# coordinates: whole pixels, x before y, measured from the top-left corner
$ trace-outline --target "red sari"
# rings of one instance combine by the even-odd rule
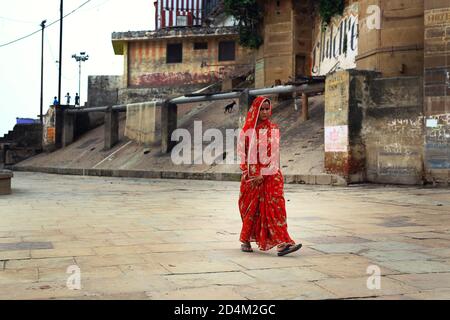
[[[265,97],[257,97],[253,103],[249,111],[239,139],[239,154],[241,158],[241,166],[242,173],[239,201],[239,208],[243,224],[239,240],[244,243],[256,242],[260,250],[266,251],[278,245],[296,244],[290,237],[287,230],[285,201],[283,190],[284,186],[283,177],[279,167],[279,127],[268,119],[264,121],[258,121],[260,108],[266,100],[270,103],[270,115],[272,111],[272,106],[269,99]],[[263,182],[259,185],[253,185],[254,178],[263,175]],[[268,164],[267,157],[273,159]]]

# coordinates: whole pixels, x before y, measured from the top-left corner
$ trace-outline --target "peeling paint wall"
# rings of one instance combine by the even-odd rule
[[[450,185],[450,73],[450,2],[445,0],[434,0],[432,1],[425,1],[425,41],[424,96],[424,110],[426,118],[425,158],[426,178],[434,183]]]
[[[422,76],[424,60],[424,6],[425,0],[346,0],[343,17],[337,16],[333,18],[332,24],[323,30],[319,13],[313,9],[317,1],[269,0],[261,1],[264,6],[264,45],[257,51],[256,66],[256,87],[272,86],[278,79],[285,83],[298,75],[312,75],[325,75],[336,70],[349,69],[366,70],[380,72],[386,77],[401,76]],[[344,43],[348,43],[345,54]],[[379,27],[374,21],[380,21]],[[443,0],[442,3],[449,3]]]
[[[362,130],[362,136],[366,150],[366,159],[367,181],[383,183],[418,184],[423,183],[423,151],[424,145],[423,116],[422,112],[423,106],[422,77],[403,77],[401,78],[387,78],[373,79],[369,84],[365,106]]]
[[[44,152],[45,151],[53,151],[55,148],[55,108],[54,106],[50,106],[43,118],[43,139],[42,143]]]
[[[313,58],[313,63],[310,71],[312,75],[318,76],[327,74],[338,67],[341,69],[351,69],[356,68],[356,57],[358,53],[358,11],[359,7],[357,2],[346,7],[342,16],[337,16],[333,18],[329,26],[323,30],[318,19],[315,22],[314,34],[315,34],[313,50],[311,54]]]
[[[350,75],[346,72],[337,72],[328,76],[326,80],[325,101],[325,168],[328,173],[338,174],[348,178],[350,169],[349,164],[349,148],[348,123],[350,89]]]
[[[428,170],[428,177],[432,181],[441,176],[441,179],[445,181],[448,176],[448,172],[450,171],[450,113],[439,115],[431,115],[426,117],[426,146],[426,167]]]
[[[219,81],[227,77],[233,77],[244,71],[252,68],[253,60],[253,56],[249,50],[245,49],[238,45],[236,37],[232,36],[226,37],[216,37],[173,39],[169,40],[163,39],[156,41],[137,41],[128,43],[128,51],[125,57],[127,64],[127,88],[155,88],[189,86],[201,84],[211,84]],[[236,41],[236,49],[235,53],[236,59],[233,61],[218,61],[219,50],[218,49],[220,41]],[[183,59],[182,63],[166,63],[166,48],[168,43],[183,43]],[[201,50],[194,50],[194,42],[207,42],[209,48]]]
[[[329,133],[325,138],[325,168],[328,173],[338,174],[346,178],[348,182],[361,182],[365,181],[366,153],[362,133],[363,118],[364,116],[362,107],[364,103],[366,89],[365,79],[372,79],[376,74],[369,72],[350,70],[336,72],[327,76],[325,94],[325,132]]]
[[[412,184],[423,184],[424,123],[422,110],[423,104],[422,84],[424,80],[420,77],[378,78],[378,73],[351,70],[337,72],[327,76],[325,102],[325,129],[326,133],[325,142],[325,167],[327,172],[341,175],[346,178],[348,182],[361,182],[365,181],[379,183]]]
[[[372,182],[413,184],[422,182],[446,185],[450,182],[450,2],[446,0],[401,0],[395,1],[373,0],[360,0],[360,33],[359,45],[360,53],[357,59],[357,68],[378,70],[384,76],[403,76],[387,78],[361,79],[352,75],[349,84],[350,89],[349,110],[349,158],[353,159],[356,154],[350,149],[358,135],[352,136],[352,126],[356,128],[361,127],[360,134],[361,141],[359,150],[365,157],[364,179]],[[367,30],[367,11],[370,5],[378,5],[382,10],[381,30]],[[337,168],[344,174],[350,174],[352,163],[345,171],[345,165],[327,154],[329,169]],[[355,111],[356,121],[352,121],[352,110]],[[356,101],[356,108],[352,108],[352,98]]]
[[[122,76],[111,76],[88,76],[88,100],[87,104],[89,107],[100,106],[109,106],[114,105],[118,103],[118,91],[122,86]]]
[[[185,93],[191,93],[201,89],[205,87],[205,84],[197,84],[193,85],[184,85],[181,87],[177,86],[167,87],[141,88],[125,88],[119,89],[118,96],[120,104],[125,104],[132,103],[143,102],[156,99],[163,100],[169,97],[175,97]]]

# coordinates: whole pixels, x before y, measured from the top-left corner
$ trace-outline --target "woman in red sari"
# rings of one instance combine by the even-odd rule
[[[282,256],[300,249],[302,245],[296,244],[290,237],[287,230],[285,201],[283,190],[284,186],[283,177],[279,167],[279,126],[269,120],[272,114],[272,106],[270,100],[265,97],[256,97],[249,111],[240,135],[238,151],[241,159],[241,166],[242,173],[239,201],[239,208],[243,224],[240,239],[242,243],[241,250],[245,252],[253,252],[250,242],[256,242],[260,250],[267,251],[277,246],[278,255]]]

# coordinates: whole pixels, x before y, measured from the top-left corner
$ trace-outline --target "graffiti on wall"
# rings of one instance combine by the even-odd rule
[[[426,164],[429,169],[450,169],[450,114],[444,114],[429,116],[425,119],[426,133],[426,141],[425,145],[426,157]]]
[[[330,24],[325,30],[321,30],[315,40],[312,55],[312,68],[311,72],[313,76],[325,75],[335,70],[342,69],[349,69],[356,68],[356,57],[358,53],[358,3],[355,3],[345,9],[343,16],[339,18],[334,18]]]
[[[395,118],[388,121],[386,128],[386,133],[393,134],[400,137],[407,138],[420,138],[422,135],[422,117],[412,119],[410,118],[405,119],[403,118]]]
[[[367,172],[369,181],[382,182],[396,182],[401,181],[409,183],[414,183],[420,181],[422,168],[423,156],[423,120],[422,116],[406,116],[392,117],[387,113],[383,118],[367,116],[363,128],[363,134],[367,152],[366,157]]]
[[[151,87],[178,86],[183,86],[188,85],[204,83],[211,83],[219,81],[224,76],[217,72],[200,73],[180,72],[163,72],[161,73],[152,73],[140,75],[136,80],[136,83],[131,84],[136,86]]]
[[[413,118],[394,118],[388,120],[382,134],[379,138],[379,146],[377,159],[378,176],[407,177],[417,177],[420,175],[422,159],[421,156],[421,143],[423,131],[422,121],[422,117],[417,117]]]

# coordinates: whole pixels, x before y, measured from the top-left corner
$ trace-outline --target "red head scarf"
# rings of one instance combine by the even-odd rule
[[[258,96],[253,102],[249,110],[243,127],[240,133],[239,141],[238,146],[238,153],[241,159],[241,169],[250,177],[254,176],[253,171],[260,172],[257,170],[250,170],[250,167],[257,163],[257,159],[255,158],[257,155],[256,151],[257,145],[257,141],[256,129],[258,122],[261,107],[267,100],[268,104],[269,102],[270,110],[269,114],[272,115],[272,105],[270,101],[267,97],[263,96]],[[269,122],[269,120],[265,120],[264,122]]]
[[[272,115],[272,106],[271,102],[268,98],[263,96],[258,96],[253,102],[247,114],[247,115],[244,126],[243,125],[242,131],[244,134],[247,130],[251,129],[255,129],[258,122],[260,110],[263,103],[267,101],[269,103],[270,109],[270,115]]]

